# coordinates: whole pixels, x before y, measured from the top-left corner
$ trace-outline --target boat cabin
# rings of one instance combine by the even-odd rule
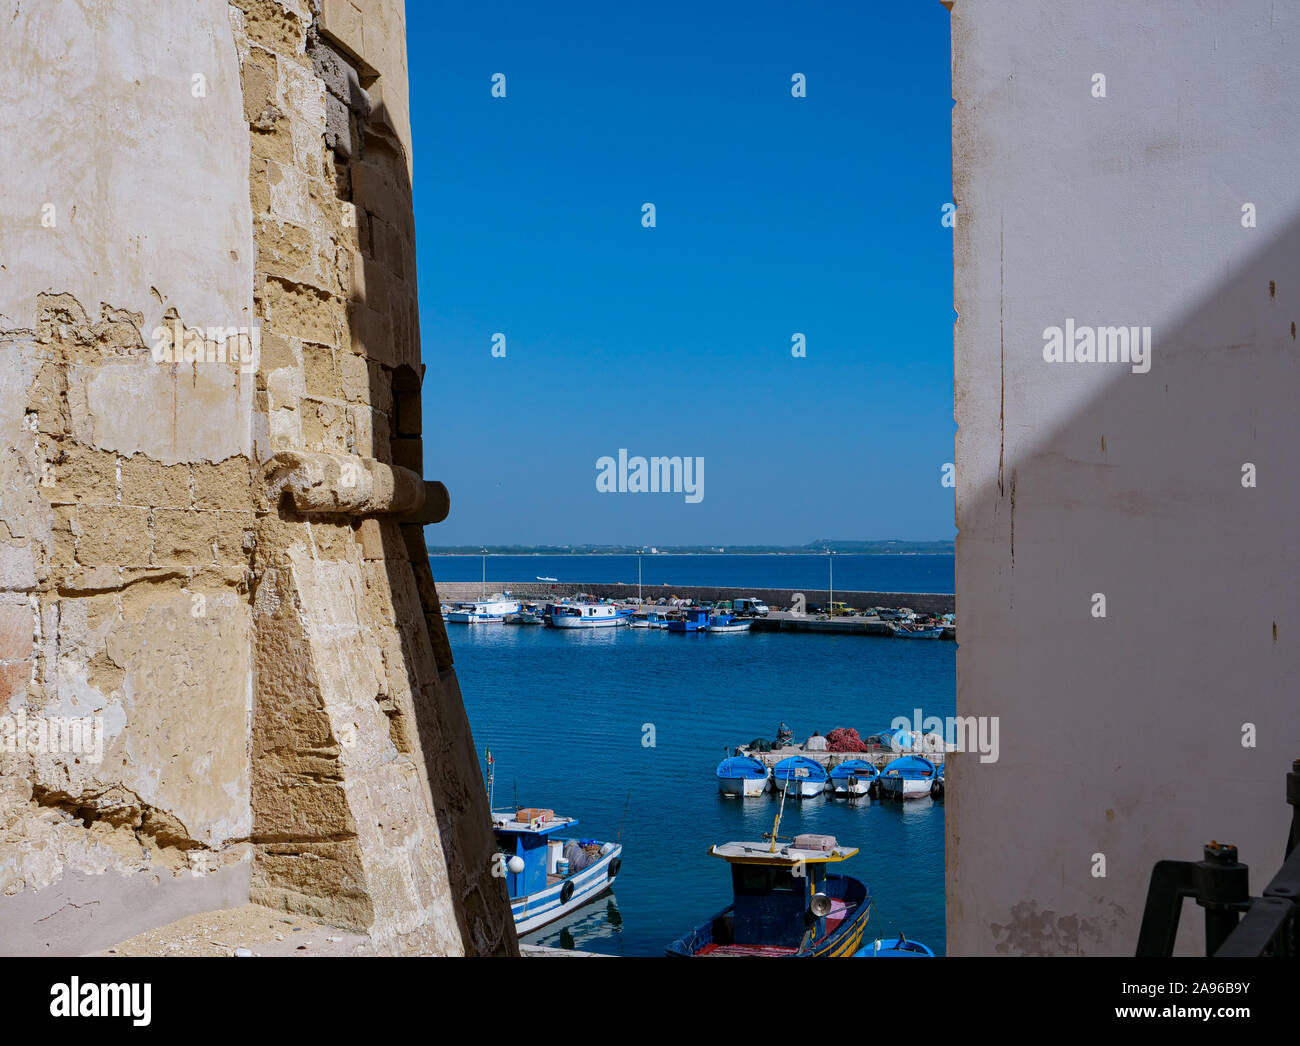
[[[730,864],[734,904],[668,948],[670,955],[852,955],[859,945],[871,900],[865,884],[851,877],[828,872],[828,865],[844,861],[858,853],[857,848],[838,846],[832,836],[798,835],[792,844],[774,849],[769,842],[734,842],[712,846],[709,852]]]
[[[506,885],[511,898],[523,897],[545,889],[548,875],[554,874],[556,863],[562,853],[563,841],[553,837],[555,833],[577,826],[575,818],[558,817],[550,809],[526,808],[513,812],[494,812],[492,816],[494,833],[499,851],[503,854]]]

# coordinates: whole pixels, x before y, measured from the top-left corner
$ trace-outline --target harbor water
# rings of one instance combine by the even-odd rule
[[[862,735],[884,729],[895,716],[955,714],[955,645],[842,635],[759,633],[692,635],[624,628],[576,631],[494,624],[448,627],[478,754],[490,746],[495,760],[494,807],[538,806],[580,819],[576,835],[623,842],[623,863],[614,891],[575,914],[525,937],[526,942],[620,955],[661,955],[666,944],[730,903],[729,868],[706,852],[711,844],[732,840],[758,840],[771,829],[778,801],[770,795],[745,800],[720,796],[714,773],[726,747],[773,736],[783,720],[801,740],[811,733],[851,725]],[[944,951],[944,805],[938,800],[848,802],[821,798],[786,802],[780,836],[823,832],[861,850],[841,870],[866,881],[875,898],[868,938],[899,933]]]

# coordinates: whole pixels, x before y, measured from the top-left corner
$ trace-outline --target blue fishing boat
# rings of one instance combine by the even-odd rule
[[[691,607],[683,610],[680,616],[675,616],[667,622],[667,630],[676,633],[707,633],[710,613],[707,608]]]
[[[783,793],[787,791],[793,797],[802,799],[819,795],[824,791],[828,780],[828,775],[824,766],[816,760],[803,756],[792,756],[778,762],[772,772],[773,786],[776,791]]]
[[[926,639],[938,639],[942,638],[944,631],[943,627],[928,628],[903,624],[896,624],[891,626],[893,636],[897,638]]]
[[[930,795],[936,775],[936,766],[930,760],[918,755],[906,755],[894,760],[885,766],[880,774],[879,783],[880,793],[886,797],[902,799],[924,798]]]
[[[771,773],[768,767],[758,759],[751,756],[732,756],[724,759],[717,767],[716,775],[720,792],[725,795],[746,797],[762,795],[766,791]]]
[[[621,844],[590,839],[558,838],[559,833],[567,833],[577,825],[577,819],[557,816],[551,809],[526,808],[504,812],[493,812],[492,817],[501,870],[506,883],[517,933],[521,936],[566,915],[612,888],[621,867]]]
[[[733,842],[712,846],[708,853],[729,862],[732,877],[733,903],[667,947],[669,956],[851,957],[859,950],[870,910],[870,893],[865,883],[846,875],[827,872],[827,864],[842,862],[858,853],[857,848],[839,846],[833,836],[800,835],[787,845],[779,844],[775,828],[767,842]]]
[[[882,938],[871,942],[857,952],[855,957],[935,957],[934,952],[927,946],[922,943],[908,940],[905,936],[900,934],[897,938]]]
[[[829,789],[834,795],[848,797],[868,795],[880,774],[874,765],[862,759],[849,759],[838,764],[829,772]]]
[[[742,618],[730,613],[720,612],[713,612],[709,617],[705,630],[711,634],[716,633],[722,634],[748,632],[752,626],[753,618]]]

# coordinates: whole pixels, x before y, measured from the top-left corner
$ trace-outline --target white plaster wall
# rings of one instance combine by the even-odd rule
[[[0,199],[0,329],[32,329],[39,292],[71,292],[94,322],[102,304],[142,314],[141,331],[145,344],[170,305],[188,326],[252,326],[252,239],[249,197],[249,142],[228,5],[221,0],[151,0],[147,4],[68,0],[0,0],[5,105],[0,107],[0,140],[5,158],[5,184]],[[140,450],[162,461],[214,460],[249,450],[252,379],[226,367],[142,367],[136,359],[77,369],[72,396],[83,397],[89,412],[76,436],[94,446],[127,454]],[[54,204],[55,227],[41,224],[44,205]],[[203,76],[203,97],[195,97],[195,76]]]
[[[956,323],[958,714],[1000,716],[1001,759],[990,765],[959,757],[949,771],[947,897],[948,944],[951,954],[1126,954],[1134,948],[1151,867],[1160,858],[1198,859],[1210,839],[1238,844],[1257,893],[1279,866],[1290,810],[1284,802],[1284,775],[1300,752],[1296,587],[1300,417],[1295,322],[1300,319],[1300,64],[1300,6],[1270,0],[1044,3],[1039,0],[955,0],[952,9]],[[1048,364],[1042,359],[1043,329],[1069,317],[1080,325],[1150,325],[1154,343],[1151,372],[1137,375],[1121,364]],[[1200,909],[1183,921],[1182,951],[1202,948]],[[1258,468],[1258,487],[1243,489],[1240,468],[1248,461]],[[1241,207],[1257,206],[1257,228],[1242,228]],[[1089,613],[1097,592],[1108,598],[1105,620]],[[1092,97],[1093,73],[1106,74],[1106,98]],[[1244,723],[1256,725],[1257,746],[1242,746]],[[1093,854],[1106,855],[1106,877],[1093,877]]]

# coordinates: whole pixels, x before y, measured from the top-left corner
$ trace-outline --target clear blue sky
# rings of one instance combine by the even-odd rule
[[[952,233],[939,220],[951,193],[949,15],[937,0],[896,3],[509,3],[407,5],[422,347],[425,364],[425,470],[451,488],[452,516],[427,532],[430,543],[800,544],[818,537],[944,539],[954,536],[952,489],[941,486],[941,466],[952,459]],[[596,490],[597,458],[628,454],[704,457],[704,499],[690,505],[681,494],[601,494]],[[807,358],[791,357],[793,333],[807,335]],[[795,72],[807,76],[807,98],[790,95]],[[494,73],[506,74],[506,98],[491,97]],[[657,227],[641,227],[645,202],[655,204]],[[506,335],[506,358],[490,354],[496,332]]]

